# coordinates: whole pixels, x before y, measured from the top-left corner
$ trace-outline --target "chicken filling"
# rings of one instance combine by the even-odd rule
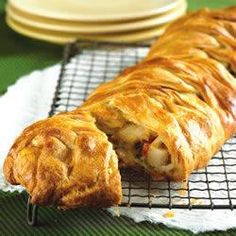
[[[168,171],[173,168],[173,164],[171,164],[171,160],[170,155],[166,146],[156,134],[148,130],[141,126],[136,125],[131,123],[125,125],[121,128],[115,131],[108,135],[109,139],[113,144],[115,149],[118,156],[121,161],[128,165],[132,165],[136,163],[145,167],[150,167],[158,171]]]

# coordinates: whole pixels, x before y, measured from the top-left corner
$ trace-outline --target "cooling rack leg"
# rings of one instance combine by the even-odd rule
[[[38,206],[36,205],[31,204],[31,198],[32,197],[28,196],[27,207],[27,223],[32,226],[36,226],[37,222],[37,214]]]

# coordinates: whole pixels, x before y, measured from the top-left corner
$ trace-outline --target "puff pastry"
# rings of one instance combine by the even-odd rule
[[[110,206],[115,204],[119,204],[121,200],[121,183],[118,165],[117,156],[112,148],[112,144],[108,141],[106,135],[95,127],[95,120],[87,112],[79,111],[61,114],[45,120],[37,122],[24,130],[11,149],[4,165],[4,171],[6,179],[13,184],[20,184],[25,187],[31,196],[31,203],[41,205],[51,205],[55,204],[61,208],[65,209],[85,206],[100,207]]]
[[[33,203],[46,205],[55,203],[60,206],[66,208],[81,206],[106,206],[119,203],[121,198],[121,186],[116,154],[119,160],[120,167],[129,167],[146,170],[156,180],[170,179],[176,181],[182,181],[187,179],[193,170],[206,166],[208,162],[224,143],[236,130],[236,83],[235,79],[236,69],[236,6],[221,10],[212,10],[204,9],[187,15],[176,21],[169,26],[163,36],[154,43],[145,59],[136,65],[126,69],[115,79],[100,86],[92,93],[82,106],[71,113],[64,113],[37,123],[26,129],[13,146],[5,162],[4,171],[6,178],[10,183],[23,185],[31,195]]]

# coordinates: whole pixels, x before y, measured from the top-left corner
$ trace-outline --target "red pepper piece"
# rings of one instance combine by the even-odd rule
[[[143,145],[142,151],[142,155],[145,157],[147,157],[148,151],[149,151],[150,143],[148,142],[144,142]]]

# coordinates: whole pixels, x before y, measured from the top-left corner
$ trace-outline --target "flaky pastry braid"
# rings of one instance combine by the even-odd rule
[[[31,195],[33,203],[47,205],[54,203],[64,208],[69,208],[81,206],[105,206],[119,204],[121,199],[121,186],[117,163],[117,155],[121,167],[130,167],[136,169],[143,169],[157,180],[167,179],[177,181],[182,181],[187,179],[193,170],[206,166],[211,158],[220,148],[236,131],[236,6],[221,10],[211,10],[205,9],[188,14],[171,24],[163,35],[152,46],[146,58],[135,66],[126,69],[113,80],[98,87],[88,98],[83,105],[71,113],[61,114],[37,123],[26,129],[13,146],[5,162],[4,171],[6,178],[10,183],[23,185]]]

